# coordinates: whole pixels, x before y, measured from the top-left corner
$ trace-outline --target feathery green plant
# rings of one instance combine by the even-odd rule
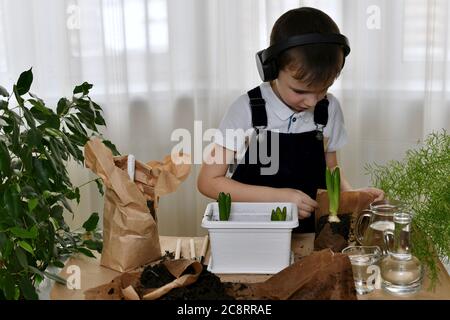
[[[429,134],[419,147],[408,150],[405,158],[401,161],[391,161],[384,165],[366,165],[366,170],[375,186],[385,191],[387,197],[401,200],[413,214],[412,231],[412,253],[427,267],[432,286],[436,284],[438,277],[437,261],[438,257],[450,257],[450,135],[444,130],[438,132]]]

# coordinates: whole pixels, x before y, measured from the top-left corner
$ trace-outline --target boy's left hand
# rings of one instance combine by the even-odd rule
[[[377,188],[371,187],[367,187],[365,188],[361,188],[354,190],[357,191],[362,191],[370,193],[375,199],[373,200],[376,201],[383,200],[385,195],[383,190]]]

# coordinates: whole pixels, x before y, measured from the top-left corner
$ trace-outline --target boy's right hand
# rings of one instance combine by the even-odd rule
[[[317,202],[311,198],[306,194],[302,191],[290,188],[280,188],[280,201],[285,201],[294,203],[298,206],[298,211],[299,219],[302,219],[310,217],[312,212],[318,207]]]

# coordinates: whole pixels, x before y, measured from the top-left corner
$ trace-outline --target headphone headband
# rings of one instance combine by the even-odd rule
[[[290,48],[297,46],[312,44],[317,44],[321,43],[342,45],[344,50],[344,56],[346,56],[350,53],[350,49],[348,39],[344,35],[340,34],[329,34],[311,33],[291,37],[281,43],[272,45],[262,52],[262,62],[265,63],[269,60],[275,58],[282,52]]]
[[[309,33],[290,37],[284,41],[273,45],[264,50],[257,52],[256,59],[258,71],[263,81],[270,81],[276,79],[278,75],[278,68],[276,58],[284,51],[293,47],[312,44],[334,44],[342,46],[344,54],[344,61],[345,63],[345,58],[350,52],[350,48],[348,40],[344,35],[340,34]]]

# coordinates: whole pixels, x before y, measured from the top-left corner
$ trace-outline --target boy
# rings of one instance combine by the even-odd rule
[[[257,64],[259,73],[264,83],[238,98],[231,106],[221,123],[211,155],[217,163],[207,161],[203,165],[198,178],[198,188],[201,193],[211,198],[217,199],[219,192],[230,193],[233,201],[252,202],[294,202],[299,209],[300,226],[298,232],[314,232],[314,211],[318,204],[314,200],[318,188],[326,189],[325,180],[325,167],[333,168],[338,165],[336,151],[346,144],[347,139],[342,112],[338,100],[327,91],[342,70],[346,56],[350,51],[347,39],[341,34],[336,24],[326,13],[313,8],[303,7],[288,11],[275,22],[270,38],[270,47],[257,53]],[[248,145],[255,143],[260,150],[262,142],[269,145],[274,137],[278,148],[278,169],[275,174],[267,175],[261,174],[261,169],[267,166],[259,158],[257,163],[249,161],[251,148],[247,145],[227,139],[226,129],[241,129],[245,131],[253,128]],[[231,179],[226,176],[229,168],[228,164],[236,161],[236,153],[246,149],[245,161],[239,162],[231,174]],[[364,188],[377,199],[382,199],[384,195],[382,190],[374,188]],[[341,173],[341,192],[352,189]],[[267,153],[273,158],[274,152]]]

